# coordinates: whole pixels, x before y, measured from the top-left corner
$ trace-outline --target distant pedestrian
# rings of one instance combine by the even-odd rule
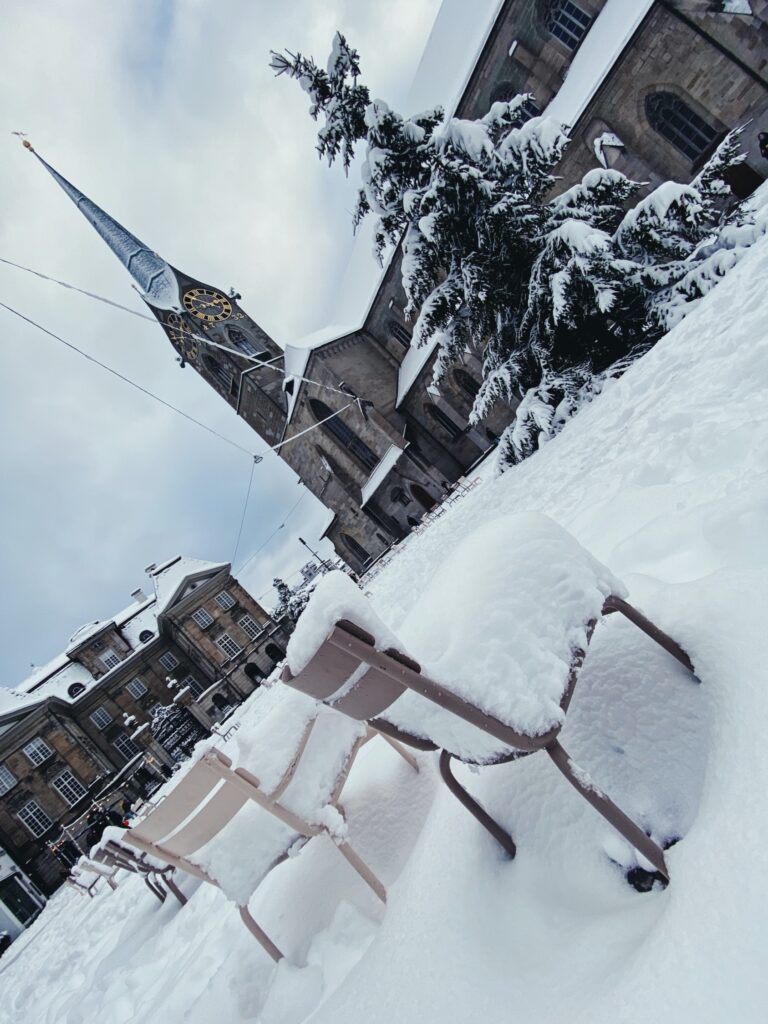
[[[758,135],[758,144],[761,155],[766,159],[768,159],[768,132],[760,132]]]

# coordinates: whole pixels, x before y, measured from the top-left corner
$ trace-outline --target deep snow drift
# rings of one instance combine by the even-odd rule
[[[626,584],[631,599],[689,650],[701,685],[626,622],[609,620],[598,627],[563,732],[563,743],[601,786],[660,839],[682,838],[667,854],[672,880],[668,889],[638,894],[623,879],[636,857],[568,786],[543,754],[460,776],[514,834],[519,854],[511,863],[436,780],[431,754],[422,756],[419,777],[378,739],[364,748],[343,796],[352,840],[390,887],[384,910],[322,838],[270,874],[250,908],[295,962],[272,966],[221,893],[186,880],[191,899],[186,908],[158,904],[134,878],[91,902],[73,892],[58,893],[38,923],[0,961],[0,1020],[23,1024],[248,1021],[326,1024],[456,1022],[534,1020],[539,1024],[764,1021],[768,989],[766,976],[768,777],[762,740],[768,709],[768,239],[763,239],[683,322],[527,462],[475,489],[420,535],[413,537],[369,587],[374,611],[406,644],[449,637],[457,670],[472,671],[472,642],[485,579],[452,561],[458,544],[478,528],[518,511],[542,512],[561,525]],[[503,631],[505,597],[497,581],[511,552],[498,550],[488,628]],[[275,699],[271,690],[256,696],[242,714],[256,721]]]

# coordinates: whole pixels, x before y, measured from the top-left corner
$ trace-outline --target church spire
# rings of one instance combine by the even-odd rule
[[[38,155],[29,141],[24,138],[23,145],[35,156],[74,203],[132,276],[139,288],[143,299],[153,308],[169,310],[179,310],[179,290],[176,276],[170,265],[83,194]]]

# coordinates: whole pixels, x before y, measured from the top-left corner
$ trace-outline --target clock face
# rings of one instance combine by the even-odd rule
[[[225,320],[232,315],[232,306],[229,300],[222,294],[214,290],[203,288],[194,288],[186,292],[183,297],[183,304],[188,313],[207,323],[217,322]]]

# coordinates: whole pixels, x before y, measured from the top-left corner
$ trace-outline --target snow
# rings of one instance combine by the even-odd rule
[[[593,147],[596,157],[604,168],[608,168],[608,159],[605,152],[606,149],[625,149],[623,141],[613,132],[605,131],[594,140]]]
[[[399,407],[406,397],[421,372],[427,364],[430,358],[444,337],[443,332],[435,332],[424,344],[418,345],[412,343],[408,349],[400,365],[398,373],[398,386],[395,406]]]
[[[342,617],[357,622],[376,637],[379,650],[393,646],[417,660],[426,674],[447,689],[523,734],[540,735],[563,722],[560,702],[566,690],[573,652],[586,649],[586,625],[599,617],[606,596],[625,596],[625,587],[554,521],[537,512],[505,515],[481,526],[455,548],[449,561],[436,572],[422,595],[423,610],[413,628],[406,627],[397,639],[394,629],[382,627],[375,614],[359,607],[365,600],[349,579],[340,573],[329,574],[319,582],[287,648],[288,664],[296,675]],[[406,731],[426,738],[470,760],[484,763],[510,752],[504,745],[410,690],[386,710],[384,718]],[[339,697],[347,688],[347,680],[339,679]]]
[[[563,84],[546,109],[545,115],[556,119],[573,128],[584,112],[636,29],[653,5],[653,0],[607,0],[576,53],[569,67]]]
[[[391,444],[361,488],[362,500],[361,507],[364,507],[382,484],[390,471],[394,467],[404,450],[401,446]]]
[[[158,616],[167,609],[177,595],[184,582],[191,577],[200,574],[209,574],[229,568],[228,563],[214,563],[185,556],[180,556],[155,568],[150,574],[153,581],[156,599],[156,615]]]
[[[543,753],[474,773],[459,766],[456,775],[516,839],[518,856],[511,862],[438,781],[432,755],[420,755],[418,776],[378,738],[364,748],[343,794],[351,841],[388,886],[388,906],[381,908],[326,838],[314,840],[268,875],[249,909],[291,958],[275,968],[243,927],[223,893],[183,877],[189,905],[158,904],[138,879],[121,876],[119,889],[90,900],[64,890],[0,961],[1,1019],[23,1024],[77,1024],[87,1021],[205,1024],[209,1021],[333,1024],[422,1024],[433,1021],[537,1020],[537,1024],[634,1024],[647,1021],[763,1024],[767,991],[764,965],[768,805],[763,734],[768,712],[766,617],[768,613],[768,314],[768,239],[761,238],[683,321],[528,460],[496,479],[487,473],[481,483],[400,550],[372,582],[363,605],[410,647],[436,642],[441,580],[450,579],[456,554],[471,535],[527,511],[555,521],[626,584],[630,600],[681,643],[693,658],[700,683],[632,625],[613,615],[597,627],[562,734],[563,745],[581,770],[660,841],[680,840],[667,851],[670,887],[639,894],[624,879],[638,857],[564,780]],[[475,644],[482,578],[465,567],[464,585],[443,627],[443,642],[466,657]],[[232,742],[269,712],[284,687],[251,697]],[[484,631],[497,634],[501,651],[512,623],[490,610]],[[514,553],[498,551],[491,584]],[[486,687],[485,663],[476,684]],[[250,837],[239,850],[248,860]]]

